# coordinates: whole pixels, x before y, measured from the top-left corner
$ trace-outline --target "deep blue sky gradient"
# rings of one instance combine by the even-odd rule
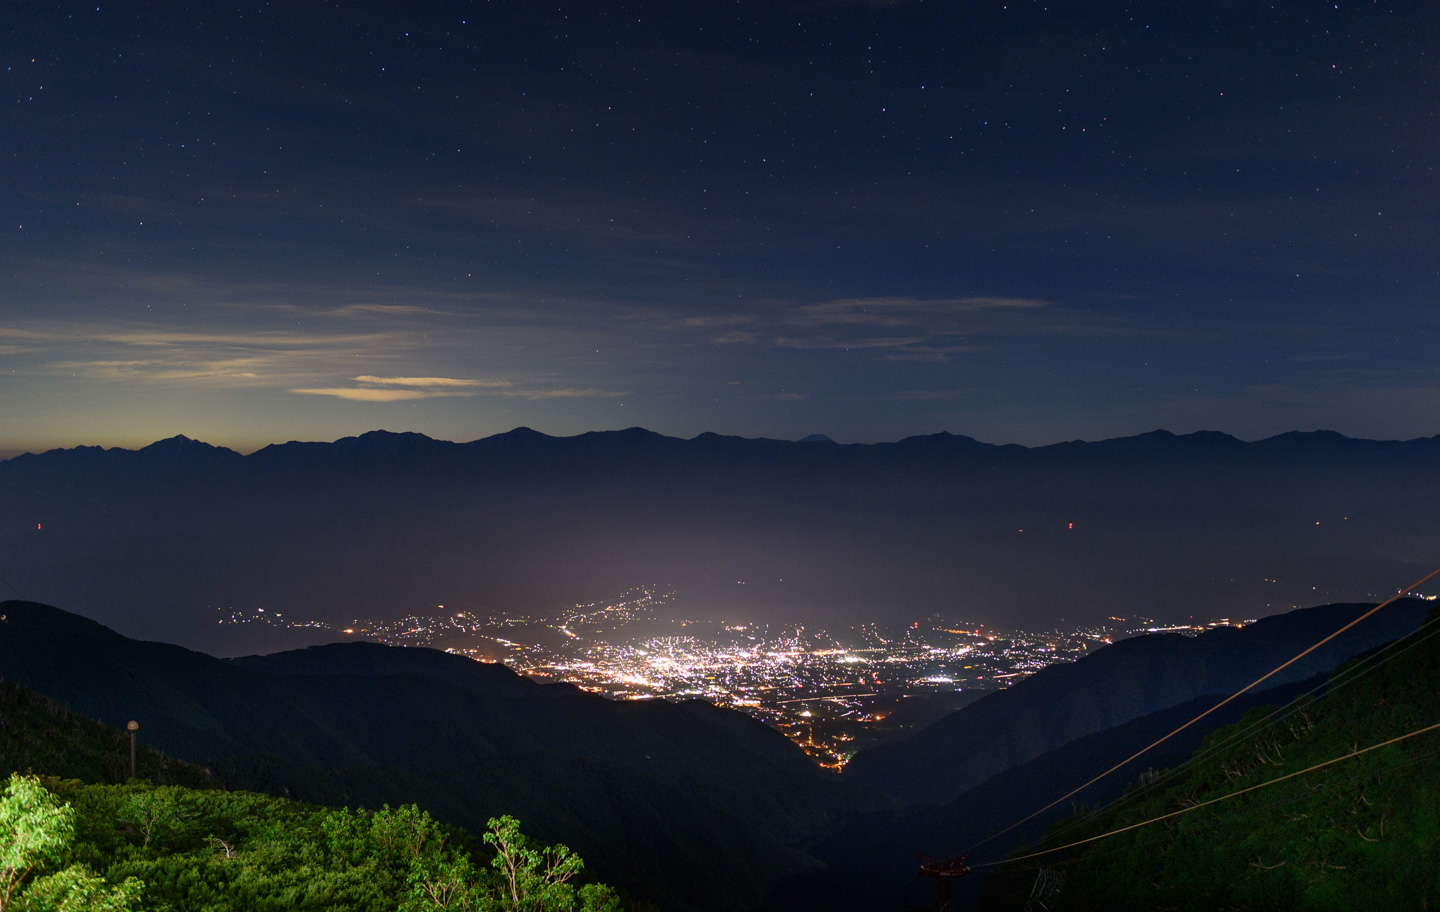
[[[0,165],[0,452],[81,443],[136,445],[178,432],[245,450],[283,439],[328,439],[380,427],[466,440],[525,424],[556,435],[641,424],[667,434],[725,433],[870,441],[943,430],[1021,444],[1211,427],[1251,438],[1320,426],[1363,437],[1413,437],[1440,432],[1436,352],[1438,6],[1395,3],[700,2],[674,3],[11,4],[0,15]]]

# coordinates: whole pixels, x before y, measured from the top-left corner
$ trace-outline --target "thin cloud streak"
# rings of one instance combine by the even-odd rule
[[[901,296],[879,296],[842,298],[806,304],[784,304],[753,313],[689,317],[666,324],[671,331],[714,330],[708,341],[715,346],[754,346],[764,348],[866,353],[890,361],[943,362],[952,354],[987,349],[991,344],[974,341],[975,337],[1053,335],[1057,321],[1072,326],[1074,318],[1057,312],[1052,300],[1024,296],[984,295],[947,298],[921,298]]]
[[[859,349],[891,349],[908,348],[926,343],[932,337],[927,335],[918,336],[864,337],[848,339],[824,338],[803,338],[783,337],[773,340],[773,346],[784,348],[805,349],[838,349],[842,350]]]
[[[895,393],[887,398],[891,401],[913,401],[917,402],[936,401],[947,401],[961,398],[966,395],[966,390],[908,390]]]
[[[258,380],[269,363],[268,359],[252,358],[241,358],[228,360],[183,363],[153,359],[73,362],[54,362],[50,365],[55,371],[74,374],[97,380],[138,382],[191,381],[205,380],[232,383]]]
[[[1051,302],[1033,298],[990,296],[943,299],[923,299],[896,297],[847,298],[800,306],[793,309],[785,322],[795,325],[814,327],[837,325],[873,325],[889,327],[910,326],[986,311],[1040,310],[1050,306]]]
[[[474,392],[430,390],[398,389],[382,389],[363,387],[361,388],[299,388],[289,389],[290,393],[319,396],[330,396],[351,401],[386,402],[438,398],[449,398],[478,395]]]
[[[492,389],[512,387],[511,381],[497,380],[463,379],[440,377],[381,377],[369,375],[362,375],[352,378],[356,382],[377,385],[387,385],[421,387],[427,388],[436,387],[470,387]]]
[[[147,328],[123,328],[98,324],[55,324],[51,325],[42,324],[36,328],[0,327],[0,339],[41,343],[84,344],[106,343],[146,348],[216,345],[236,348],[295,349],[344,346],[358,347],[382,341],[393,343],[398,333],[338,334],[302,333],[274,331],[208,331],[202,332]]]
[[[678,320],[673,323],[673,327],[682,329],[697,328],[717,328],[750,323],[755,321],[755,317],[748,315],[732,314],[730,315],[704,316],[690,317]]]
[[[464,316],[453,312],[415,305],[373,304],[350,304],[333,308],[328,312],[333,315],[345,317],[358,316],[396,316],[400,317],[423,316]]]
[[[499,395],[522,398],[532,400],[586,398],[617,398],[627,396],[630,392],[620,391],[611,391],[595,389],[578,389],[566,388],[564,389],[538,390],[519,390],[504,392]]]

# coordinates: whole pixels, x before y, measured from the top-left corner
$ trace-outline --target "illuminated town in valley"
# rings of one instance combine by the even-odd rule
[[[839,769],[858,750],[933,721],[988,692],[1002,688],[1053,663],[1068,662],[1117,639],[1152,632],[1194,633],[1232,623],[1228,618],[1193,626],[1160,627],[1148,617],[1109,618],[1104,626],[1042,631],[1000,630],[934,615],[894,626],[872,623],[823,629],[800,624],[765,624],[683,619],[674,594],[657,586],[635,588],[614,599],[576,606],[551,616],[482,616],[464,611],[417,615],[386,622],[357,620],[343,628],[271,612],[227,610],[220,623],[307,627],[394,645],[428,646],[486,661],[500,661],[519,673],[544,681],[562,681],[618,699],[699,699],[745,712],[779,729],[825,767]]]

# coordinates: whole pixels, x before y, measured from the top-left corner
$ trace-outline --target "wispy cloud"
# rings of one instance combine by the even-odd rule
[[[895,393],[888,397],[891,401],[942,401],[958,399],[966,394],[965,390],[906,390]]]
[[[1034,297],[987,295],[945,298],[886,296],[841,298],[806,304],[777,305],[755,313],[689,317],[669,323],[671,330],[717,330],[708,341],[715,345],[750,345],[785,349],[864,352],[893,361],[945,361],[949,355],[985,347],[977,338],[1006,333],[1048,331],[1056,322],[1056,317],[1037,321],[1036,316],[1051,310],[1054,302]]]
[[[438,189],[420,198],[401,201],[430,214],[443,213],[462,222],[486,229],[519,230],[577,238],[599,243],[689,246],[708,234],[709,223],[688,214],[666,200],[652,198],[643,193],[611,191],[568,184],[544,195],[528,195],[497,188],[489,193],[455,195],[454,190]]]
[[[175,209],[164,201],[148,197],[113,193],[102,193],[94,196],[91,205],[105,211],[142,218],[157,218],[172,215]]]
[[[53,335],[42,330],[0,326],[0,338],[14,342],[26,341],[31,342],[41,342],[53,339]]]
[[[296,388],[289,390],[291,393],[320,396],[330,396],[353,401],[376,402],[387,402],[476,395],[472,392],[466,392],[443,390],[395,389],[367,387],[337,387],[335,388]]]
[[[266,358],[237,358],[224,360],[175,360],[153,359],[73,361],[52,362],[53,370],[105,381],[210,381],[232,383],[258,380],[270,363]]]
[[[242,387],[283,391],[294,395],[379,404],[460,397],[503,397],[528,401],[606,399],[629,396],[628,387],[607,387],[591,378],[565,377],[535,370],[528,357],[518,366],[513,352],[532,350],[532,326],[457,325],[444,332],[434,332],[430,309],[400,305],[354,305],[346,316],[370,315],[376,322],[374,331],[354,331],[369,324],[325,322],[331,307],[299,312],[260,305],[269,323],[255,326],[253,310],[229,325],[214,325],[214,314],[226,308],[182,312],[184,319],[208,321],[199,326],[98,320],[83,321],[35,320],[0,325],[0,348],[20,357],[11,364],[25,376],[73,378],[116,385]],[[480,350],[494,355],[486,359],[511,375],[480,377],[454,373],[456,364],[474,360]],[[547,327],[546,336],[552,341],[557,334]],[[357,373],[361,363],[372,370]]]
[[[727,315],[703,316],[689,317],[674,321],[672,325],[676,328],[717,328],[755,322],[756,317],[750,315],[736,314],[725,314]]]
[[[786,322],[800,326],[865,325],[892,327],[920,325],[988,311],[1038,310],[1049,306],[1050,302],[1032,298],[989,296],[940,299],[921,299],[901,297],[880,297],[840,299],[795,307],[788,316]]]
[[[724,333],[715,337],[711,340],[714,344],[725,345],[754,343],[760,341],[762,337],[759,333],[738,331],[734,332]]]
[[[37,323],[24,327],[0,327],[0,339],[36,343],[36,348],[48,342],[68,345],[100,343],[147,348],[214,346],[276,350],[310,349],[324,347],[350,347],[372,344],[378,340],[392,338],[394,334],[362,333],[343,334],[282,331],[225,330],[191,331],[140,325],[132,326],[84,322],[70,323]]]
[[[500,395],[511,396],[533,400],[579,398],[619,398],[630,394],[626,392],[592,389],[563,388],[564,389],[539,389],[506,391]]]
[[[785,348],[808,349],[894,349],[912,347],[929,341],[930,336],[926,335],[909,336],[860,337],[848,338],[810,337],[782,337],[772,340],[775,346]]]
[[[509,387],[513,385],[510,381],[500,380],[465,379],[442,377],[381,377],[370,375],[362,375],[353,378],[354,382],[376,385],[422,387],[427,388],[458,387],[496,389]]]
[[[338,371],[353,371],[356,352],[378,351],[409,356],[425,341],[422,333],[391,330],[365,333],[306,331],[288,328],[258,329],[251,326],[201,329],[127,322],[37,320],[0,327],[0,342],[20,358],[16,369],[33,376],[68,376],[110,383],[215,385],[283,388],[320,386],[322,378],[333,378]]]
[[[486,380],[437,377],[384,377],[363,374],[352,379],[366,385],[355,387],[291,388],[291,394],[330,396],[354,401],[386,402],[485,395],[493,395],[531,400],[598,398],[613,398],[625,396],[628,392],[586,388],[563,388],[523,387],[507,380]]]
[[[329,313],[338,316],[364,316],[369,315],[392,316],[420,316],[453,315],[451,312],[425,306],[369,303],[355,303],[332,308]]]

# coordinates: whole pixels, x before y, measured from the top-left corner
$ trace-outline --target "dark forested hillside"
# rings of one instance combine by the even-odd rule
[[[820,770],[778,732],[744,715],[700,702],[617,702],[569,688],[533,684],[500,667],[485,668],[444,653],[356,644],[240,662],[218,659],[170,645],[129,640],[95,623],[47,606],[11,600],[0,606],[0,675],[46,693],[74,711],[116,724],[138,718],[147,743],[210,767],[227,783],[320,802],[372,806],[417,801],[447,822],[474,829],[496,814],[515,813],[547,841],[563,841],[582,851],[606,879],[659,898],[675,909],[742,908],[760,902],[776,878],[812,868],[816,863],[788,846],[888,801]]]
[[[362,642],[334,643],[262,655],[243,656],[230,661],[235,665],[273,675],[351,675],[368,678],[396,675],[409,675],[451,683],[473,693],[508,696],[574,695],[579,692],[570,684],[542,684],[516,674],[504,665],[490,662],[478,662],[466,657],[426,648],[395,649],[384,645]]]
[[[877,812],[860,817],[809,847],[809,852],[828,866],[823,875],[798,877],[795,884],[841,885],[839,895],[829,896],[822,906],[795,898],[791,909],[836,912],[877,912],[923,908],[933,900],[935,884],[915,876],[918,852],[949,859],[982,843],[983,850],[974,852],[977,859],[1001,858],[1013,846],[1041,836],[1046,826],[1071,812],[1069,801],[1041,813],[1025,823],[996,837],[1001,829],[1034,813],[1217,704],[1219,697],[1206,696],[1082,737],[995,775],[949,801],[913,804],[897,811]],[[1074,800],[1092,804],[1116,798],[1144,770],[1180,763],[1212,730],[1238,720],[1248,708],[1287,700],[1324,682],[1324,675],[1242,697],[1080,793]],[[979,878],[955,883],[956,908],[969,908],[981,888]]]
[[[122,783],[129,776],[129,736],[123,729],[104,724],[74,712],[57,701],[11,681],[0,679],[0,779],[12,773],[49,775],[95,783]],[[210,771],[193,764],[177,760],[141,743],[136,748],[136,776],[156,783],[200,788],[216,786],[218,779]]]
[[[1221,627],[1193,637],[1170,634],[1139,637],[1107,646],[1073,664],[1049,666],[1011,688],[986,696],[905,739],[858,753],[846,768],[845,778],[879,788],[907,802],[945,802],[994,775],[1078,738],[1207,695],[1232,693],[1365,612],[1371,605],[1339,604],[1303,609],[1263,619],[1243,628]],[[1302,679],[1331,668],[1347,658],[1413,630],[1425,616],[1426,602],[1410,599],[1397,602],[1266,682],[1271,686]]]
[[[1427,909],[1440,907],[1440,731],[1433,731],[1294,777],[1308,768],[1440,723],[1440,635],[1440,611],[1416,635],[1336,670],[1327,692],[1303,698],[1279,712],[1254,710],[1234,726],[1214,732],[1191,761],[1146,786],[1137,786],[1114,808],[1061,821],[1036,849],[1065,845],[1180,811],[1178,816],[1042,857],[1014,862],[986,880],[984,909],[1024,909],[1044,867],[1059,890],[1044,900],[1051,910],[1280,910]],[[1226,797],[1256,785],[1262,788],[1231,799]]]

